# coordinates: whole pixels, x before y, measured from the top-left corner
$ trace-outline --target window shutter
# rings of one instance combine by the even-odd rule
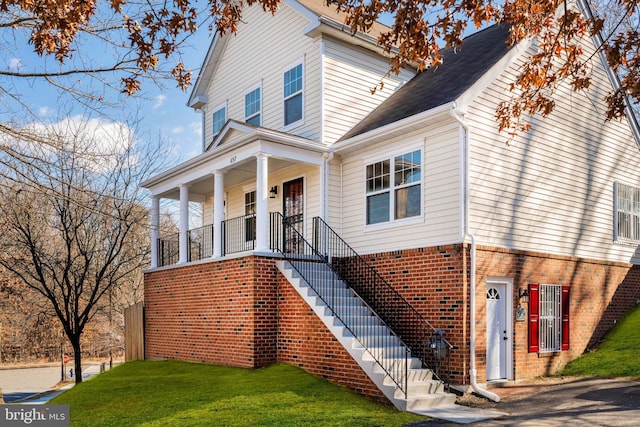
[[[561,350],[569,350],[570,334],[570,324],[569,319],[570,311],[569,298],[570,290],[569,286],[562,286],[562,339]]]
[[[529,284],[529,310],[528,333],[528,352],[539,352],[539,284]]]

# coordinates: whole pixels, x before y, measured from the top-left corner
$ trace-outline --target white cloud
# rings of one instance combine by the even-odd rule
[[[167,97],[161,93],[154,98],[154,103],[152,108],[155,110],[159,109],[161,107],[165,104]]]
[[[51,109],[48,107],[44,106],[38,108],[38,116],[41,117],[46,117],[50,115],[51,113]]]
[[[179,134],[183,133],[184,129],[182,126],[179,126],[172,128],[171,131],[173,134]]]
[[[19,71],[23,66],[22,62],[21,62],[20,58],[13,57],[7,62],[7,66],[10,71]]]
[[[33,123],[27,127],[30,131],[41,136],[45,140],[51,141],[52,145],[48,147],[40,143],[31,146],[37,151],[46,152],[54,149],[54,144],[60,143],[62,148],[82,154],[82,159],[88,167],[97,172],[105,171],[115,166],[119,156],[132,146],[135,142],[135,136],[133,130],[124,123],[109,121],[97,118],[87,119],[81,116],[72,116],[55,123]]]

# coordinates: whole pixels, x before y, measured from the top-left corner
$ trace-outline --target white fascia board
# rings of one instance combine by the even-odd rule
[[[219,63],[219,60],[225,48],[229,38],[228,35],[225,37],[220,37],[218,33],[216,32],[203,61],[198,76],[194,85],[190,96],[186,105],[192,108],[199,109],[197,106],[198,97],[207,96],[206,92],[213,74],[214,75]]]
[[[308,34],[314,31],[320,24],[320,16],[306,7],[294,0],[284,0],[284,4],[290,7],[301,15],[306,19],[310,21],[310,24],[304,28],[304,33]]]
[[[373,130],[336,143],[333,146],[334,151],[338,154],[355,150],[364,144],[371,145],[381,141],[390,139],[425,127],[425,122],[434,119],[439,116],[449,116],[451,108],[456,106],[455,102],[449,102],[426,111],[386,125]]]

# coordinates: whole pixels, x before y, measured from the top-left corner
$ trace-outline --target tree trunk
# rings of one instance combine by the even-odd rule
[[[82,369],[81,352],[80,339],[78,335],[78,337],[70,340],[72,345],[74,354],[75,376],[75,380],[76,384],[82,383]]]

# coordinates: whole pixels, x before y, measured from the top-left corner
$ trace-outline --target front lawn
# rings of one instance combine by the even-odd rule
[[[343,388],[313,376],[296,367],[280,364],[253,370],[171,361],[140,361],[126,363],[79,385],[53,399],[50,403],[70,404],[71,426],[172,426],[398,426],[425,419],[416,415],[399,412],[392,407],[379,404]]]
[[[640,306],[626,315],[607,336],[602,344],[594,351],[587,353],[571,362],[559,373],[562,375],[575,376],[618,377],[640,377]]]

